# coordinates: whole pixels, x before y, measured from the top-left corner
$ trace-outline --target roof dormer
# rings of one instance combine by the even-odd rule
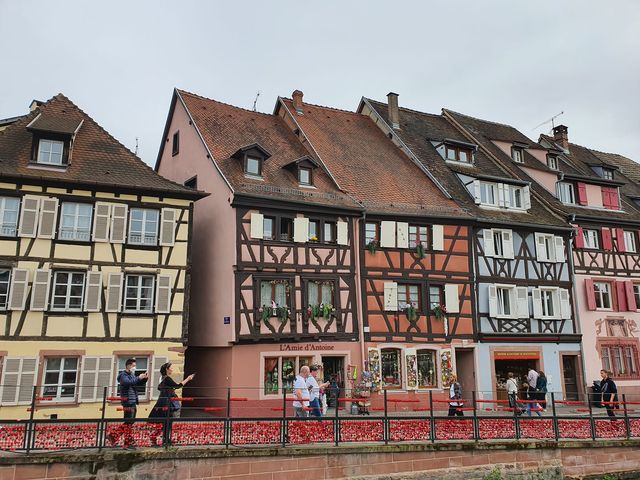
[[[272,155],[268,151],[255,142],[254,144],[248,145],[241,148],[232,155],[232,157],[242,161],[244,175],[248,177],[259,178],[263,178],[263,167],[264,161]]]
[[[83,123],[83,119],[62,117],[57,115],[45,114],[40,113],[26,126],[27,130],[31,131],[33,135],[31,160],[31,164],[35,166],[39,166],[59,168],[66,168],[70,163],[73,140]]]
[[[431,142],[442,157],[442,158],[449,162],[455,162],[461,164],[472,165],[475,163],[474,154],[477,150],[477,145],[453,139],[446,138],[440,142]]]
[[[319,165],[314,159],[308,156],[304,156],[285,165],[283,167],[295,175],[299,186],[306,187],[314,187],[314,171]]]

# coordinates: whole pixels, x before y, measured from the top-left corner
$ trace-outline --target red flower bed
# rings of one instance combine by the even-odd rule
[[[116,423],[108,422],[106,432],[106,446],[117,446],[126,447],[133,445],[140,447],[162,446],[164,433],[164,423],[149,423],[137,422],[132,424]]]
[[[608,419],[599,419],[595,420],[596,430],[596,438],[626,438],[626,427],[624,419],[620,419],[612,421]]]
[[[172,444],[176,446],[186,445],[217,445],[224,444],[224,424],[221,420],[216,422],[175,422],[172,424],[171,439]]]
[[[322,420],[296,421],[288,421],[288,443],[293,444],[319,443],[324,442],[334,442],[334,436],[333,420]]]
[[[576,438],[583,439],[591,438],[591,427],[589,419],[579,419],[577,420],[558,420],[559,438],[564,439]]]
[[[389,425],[390,441],[411,441],[430,440],[430,433],[431,429],[429,420],[390,420]]]
[[[479,419],[479,435],[480,439],[516,439],[515,423],[513,419]]]
[[[60,450],[70,448],[88,448],[97,447],[97,434],[98,424],[97,423],[53,424],[35,424],[35,437],[34,448],[45,450]]]
[[[520,432],[521,438],[542,439],[551,439],[555,438],[553,426],[553,421],[550,419],[539,420],[541,419],[520,419]]]
[[[640,419],[631,419],[630,422],[630,431],[631,437],[640,437]]]
[[[471,419],[436,419],[436,440],[470,440],[474,439],[473,422]]]
[[[383,431],[383,420],[340,420],[340,441],[345,442],[376,442],[384,440]]]
[[[12,451],[23,448],[25,431],[25,425],[6,425],[4,426],[0,426],[0,450],[7,450]]]
[[[231,443],[235,445],[242,445],[253,444],[257,445],[272,444],[281,442],[281,425],[280,421],[232,421]]]

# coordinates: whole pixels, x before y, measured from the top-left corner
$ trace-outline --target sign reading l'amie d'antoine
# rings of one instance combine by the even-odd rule
[[[335,346],[327,344],[318,344],[308,343],[306,344],[284,344],[280,345],[280,351],[317,351],[334,350]]]

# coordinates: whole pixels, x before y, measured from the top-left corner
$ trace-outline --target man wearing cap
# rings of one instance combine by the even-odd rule
[[[310,376],[306,380],[306,384],[310,394],[310,398],[309,405],[311,409],[311,415],[317,417],[321,417],[322,415],[321,407],[320,402],[320,389],[328,388],[329,382],[318,384],[317,379],[318,372],[320,368],[318,365],[312,365],[310,368]]]

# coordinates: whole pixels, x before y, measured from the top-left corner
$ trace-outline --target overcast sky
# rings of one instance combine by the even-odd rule
[[[295,88],[303,90],[307,102],[355,110],[362,95],[383,101],[390,90],[398,93],[401,106],[434,113],[444,107],[482,118],[514,125],[533,140],[551,126],[533,128],[563,110],[558,121],[568,126],[570,141],[605,151],[620,153],[640,161],[640,0],[526,0],[314,1],[133,1],[0,0],[0,37],[4,46],[0,58],[0,118],[24,114],[33,98],[45,100],[61,91],[133,151],[138,136],[140,156],[149,164],[154,164],[174,86],[245,108],[251,108],[259,90],[258,110],[271,113],[277,96],[289,96]]]

